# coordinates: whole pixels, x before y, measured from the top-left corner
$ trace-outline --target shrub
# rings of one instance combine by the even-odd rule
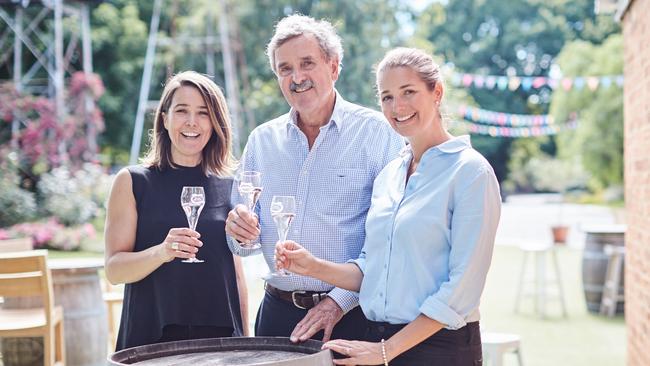
[[[31,237],[35,248],[47,248],[61,250],[77,250],[88,240],[92,240],[96,238],[96,231],[92,224],[88,223],[71,227],[65,227],[54,218],[43,221],[18,224],[4,230],[0,230],[0,239],[6,238],[27,237]]]
[[[43,202],[43,208],[45,213],[58,219],[58,221],[67,226],[71,226],[89,222],[100,213],[107,195],[108,188],[110,184],[110,177],[104,173],[102,167],[87,162],[81,169],[73,173],[66,167],[57,167],[50,172],[42,175],[38,185],[38,190]]]
[[[34,194],[21,188],[18,183],[19,178],[10,172],[0,173],[0,227],[6,227],[17,223],[26,221],[34,218],[37,211],[37,206]]]

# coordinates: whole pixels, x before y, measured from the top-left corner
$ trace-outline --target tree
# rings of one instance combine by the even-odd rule
[[[399,44],[401,35],[395,13],[406,10],[397,1],[363,0],[352,2],[341,1],[289,0],[274,1],[266,0],[244,0],[230,3],[229,20],[233,29],[238,29],[239,33],[233,40],[240,70],[245,69],[239,76],[243,104],[251,109],[256,118],[256,125],[286,112],[288,108],[281,94],[275,78],[268,64],[265,48],[273,32],[275,23],[285,16],[294,13],[300,13],[330,20],[336,27],[343,40],[345,54],[343,71],[336,87],[347,100],[370,106],[377,106],[372,65],[379,60],[390,45]],[[100,102],[105,113],[107,128],[103,144],[125,151],[130,144],[144,59],[148,29],[152,8],[151,3],[131,0],[118,0],[98,6],[93,13],[93,39],[95,51],[95,69],[103,76],[108,92]],[[157,62],[155,66],[150,99],[156,99],[162,90],[162,82],[172,73],[189,69],[205,72],[206,66],[202,44],[187,39],[206,35],[207,16],[214,16],[214,34],[218,35],[218,15],[213,2],[206,0],[180,1],[172,0],[163,8],[159,38],[171,39],[171,44],[160,45],[157,50]],[[220,48],[216,44],[215,81],[224,88]],[[248,131],[244,131],[240,142],[245,143]]]
[[[100,144],[104,147],[111,146],[114,151],[127,150],[131,140],[141,78],[147,39],[148,27],[146,22],[140,19],[141,14],[138,2],[126,0],[120,0],[110,3],[103,3],[93,10],[92,17],[92,36],[94,69],[101,77],[106,87],[106,93],[99,101],[99,105],[105,116],[106,131],[101,135]]]
[[[488,1],[480,0],[450,0],[447,4],[433,3],[418,16],[418,24],[416,36],[428,40],[434,45],[436,53],[443,55],[446,61],[453,63],[458,71],[463,72],[509,76],[514,75],[547,76],[556,57],[566,42],[577,39],[588,39],[596,43],[601,42],[608,35],[618,31],[618,27],[609,16],[598,16],[593,13],[593,0],[552,0],[548,1],[534,0]],[[526,92],[519,88],[516,92],[481,89],[472,89],[471,94],[481,108],[509,113],[536,114],[547,113],[552,90],[544,88],[535,93]],[[474,145],[489,159],[501,181],[508,175],[507,163],[513,147],[513,139],[473,136]],[[553,142],[545,143],[545,138],[535,142],[541,145],[541,150],[552,154],[554,150]]]
[[[559,120],[565,120],[570,113],[578,111],[580,123],[575,131],[564,134],[557,139],[558,155],[565,160],[579,155],[585,168],[592,176],[591,187],[597,190],[614,185],[621,185],[623,181],[623,96],[620,88],[614,85],[608,87],[602,85],[595,90],[585,87],[580,90],[573,88],[569,91],[558,90],[554,93],[551,105],[551,113]],[[623,73],[623,43],[621,34],[614,34],[600,45],[584,41],[575,41],[567,44],[558,57],[558,63],[564,75],[569,77],[583,75],[596,76],[619,75]]]

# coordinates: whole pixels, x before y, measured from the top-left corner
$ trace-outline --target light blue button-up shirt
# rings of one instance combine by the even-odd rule
[[[259,126],[250,134],[239,169],[261,171],[263,189],[256,211],[260,219],[262,252],[268,265],[274,269],[273,253],[278,237],[269,209],[273,195],[293,195],[296,199],[296,215],[289,230],[288,239],[298,242],[318,257],[341,263],[358,257],[365,239],[364,225],[370,202],[373,181],[386,164],[398,156],[404,145],[404,140],[394,132],[383,116],[378,112],[347,102],[337,92],[335,105],[330,122],[321,127],[319,134],[310,151],[306,136],[297,126],[296,114],[293,109],[287,114]],[[332,287],[328,284],[312,278],[290,274],[289,276],[270,279],[269,284],[283,290],[332,291],[328,294],[346,312],[358,305],[358,298],[356,293]],[[260,251],[243,250],[230,238],[229,245],[233,253],[243,256],[255,254]],[[235,204],[241,202],[235,182],[233,186],[232,200]]]
[[[490,164],[470,146],[469,136],[461,136],[447,141],[426,151],[406,184],[406,175],[412,156],[410,148],[406,147],[402,156],[389,163],[376,179],[366,226],[366,241],[360,257],[354,261],[364,274],[360,292],[360,305],[369,320],[401,324],[409,323],[422,314],[443,324],[449,329],[459,329],[469,322],[479,320],[479,303],[491,259],[500,213],[500,196],[498,183]]]

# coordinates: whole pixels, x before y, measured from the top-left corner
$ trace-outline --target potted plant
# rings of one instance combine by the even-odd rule
[[[545,155],[541,157],[532,158],[529,163],[529,168],[533,175],[536,189],[540,191],[555,192],[559,194],[557,219],[551,225],[551,232],[554,243],[561,245],[566,244],[569,231],[569,226],[564,217],[565,203],[565,198],[568,191],[576,188],[585,186],[588,178],[587,174],[582,167],[580,161],[576,158],[565,160],[558,158],[552,158]]]

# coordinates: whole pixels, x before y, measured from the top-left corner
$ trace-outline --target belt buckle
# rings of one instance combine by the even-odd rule
[[[322,293],[315,293],[313,294],[312,295],[312,299],[314,306],[318,305],[318,304],[321,300]]]
[[[306,294],[306,291],[293,291],[291,294],[292,301],[295,307],[305,310],[307,310],[307,308],[302,306],[297,303],[296,298],[296,294],[300,295],[302,294]]]

